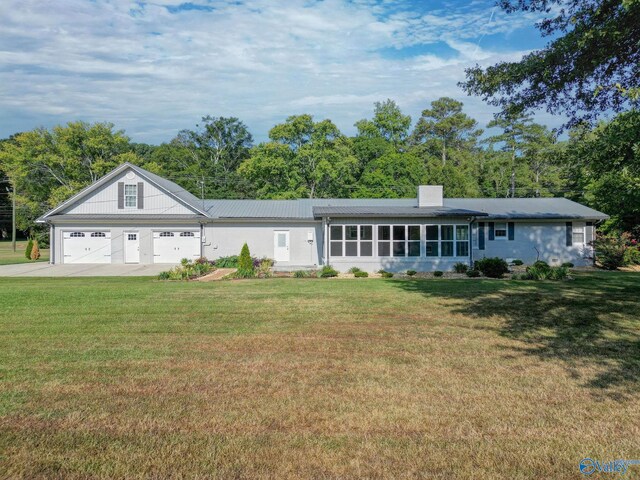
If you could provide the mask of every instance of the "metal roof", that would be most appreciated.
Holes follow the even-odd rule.
[[[608,218],[606,214],[564,198],[444,198],[442,209],[432,207],[417,208],[417,198],[408,199],[309,199],[287,200],[205,200],[205,208],[209,217],[216,219],[312,219],[323,216],[339,215],[350,216],[413,216],[472,215],[500,219],[581,219],[600,220]]]
[[[313,213],[316,218],[329,216],[336,217],[429,217],[486,216],[486,213],[470,210],[445,207],[428,207],[384,206],[375,207],[367,206],[331,206],[329,207],[313,207]]]
[[[565,198],[455,198],[444,200],[444,205],[453,208],[470,208],[487,214],[490,218],[499,219],[579,219],[602,220],[609,218],[606,214]]]
[[[174,220],[178,221],[183,220],[193,220],[204,219],[203,215],[195,214],[59,214],[50,216],[47,218],[58,220],[103,220],[116,221],[121,220],[125,221],[136,220]]]

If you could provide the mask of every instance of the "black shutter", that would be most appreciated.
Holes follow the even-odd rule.
[[[572,246],[572,222],[566,222],[566,246]]]
[[[515,236],[515,226],[514,222],[508,222],[508,240],[513,241]]]
[[[118,182],[118,209],[124,209],[124,182]]]
[[[138,182],[137,187],[137,208],[139,209],[143,209],[144,207],[144,183],[142,182]]]
[[[478,239],[478,246],[480,250],[484,250],[485,248],[485,223],[483,222],[479,222]]]
[[[489,240],[492,241],[495,239],[495,223],[493,222],[488,222],[489,226]]]

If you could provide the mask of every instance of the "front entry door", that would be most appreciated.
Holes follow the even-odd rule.
[[[274,231],[274,260],[277,262],[288,262],[290,258],[289,249],[289,231]]]
[[[125,263],[139,263],[140,259],[139,248],[139,232],[125,232]]]

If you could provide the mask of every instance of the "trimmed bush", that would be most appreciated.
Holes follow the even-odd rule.
[[[565,262],[560,266],[567,268],[573,268],[574,266],[575,265],[571,262]]]
[[[361,271],[361,269],[357,267],[351,267],[348,271],[348,273],[354,274]]]
[[[551,268],[548,263],[544,261],[539,260],[535,262],[534,262],[533,266],[539,268],[545,269],[549,269]]]
[[[354,277],[359,278],[365,278],[369,276],[367,272],[359,270],[359,271],[354,272]]]
[[[494,257],[492,258],[484,258],[475,262],[474,269],[478,270],[485,276],[491,278],[501,278],[504,274],[509,272],[508,266],[505,260],[498,257]]]
[[[39,259],[41,255],[40,252],[38,242],[36,239],[33,244],[33,247],[31,253],[31,260],[33,260],[34,261]]]
[[[407,270],[406,273],[409,276],[414,276],[418,273],[414,270]]]
[[[254,262],[250,254],[249,248],[246,242],[242,247],[240,255],[238,259],[238,266],[237,277],[242,278],[250,278],[255,276],[255,270]]]
[[[471,269],[466,272],[466,275],[471,278],[475,278],[480,277],[481,273],[479,270],[475,269]]]
[[[318,276],[322,278],[327,278],[334,277],[338,276],[338,272],[330,266],[326,265],[322,267],[322,269],[318,272]]]
[[[640,265],[640,250],[637,246],[633,246],[626,249],[623,257],[625,265]]]
[[[31,254],[33,247],[33,239],[30,238],[27,243],[27,245],[25,251],[25,258],[27,259],[31,259]]]
[[[468,270],[468,266],[466,263],[460,262],[456,262],[458,263],[455,263],[453,268],[454,272],[462,274],[462,273],[466,273]]]
[[[311,270],[298,270],[293,272],[293,277],[296,278],[309,278],[314,276],[315,272]]]
[[[441,271],[434,271],[433,273],[434,277],[441,277],[443,276],[443,272]]]
[[[516,266],[520,266],[523,265],[524,262],[522,260],[518,259],[514,259],[512,263],[512,264]]]
[[[380,270],[378,273],[384,278],[392,278],[394,274],[391,272],[386,271],[384,270]]]

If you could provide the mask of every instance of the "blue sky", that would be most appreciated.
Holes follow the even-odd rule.
[[[159,0],[151,2],[118,0],[68,0],[49,2],[38,0],[2,0],[0,8],[0,137],[42,126],[47,127],[73,120],[112,122],[135,141],[157,143],[170,140],[183,128],[193,128],[203,115],[236,116],[245,121],[258,141],[265,139],[269,128],[292,114],[311,113],[318,119],[331,118],[345,134],[353,134],[355,121],[372,115],[373,102],[392,98],[415,120],[436,97],[450,96],[464,101],[467,112],[485,124],[494,112],[478,99],[466,96],[457,86],[467,67],[517,59],[545,43],[533,26],[537,18],[532,14],[507,15],[489,1],[345,0],[211,0]],[[554,127],[563,120],[540,114],[537,120]]]

